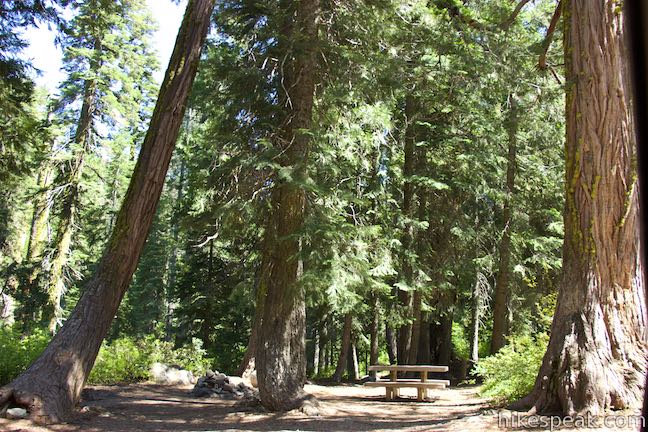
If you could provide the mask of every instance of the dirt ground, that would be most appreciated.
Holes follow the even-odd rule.
[[[306,385],[306,391],[316,396],[320,402],[320,416],[308,416],[298,411],[279,414],[266,412],[260,407],[245,406],[235,401],[212,398],[200,399],[188,395],[190,387],[174,387],[149,384],[138,384],[123,386],[93,386],[86,389],[79,411],[70,423],[38,428],[26,420],[12,421],[0,418],[0,431],[14,432],[21,431],[89,431],[123,432],[140,431],[348,431],[454,431],[461,432],[502,430],[498,425],[498,411],[489,406],[488,401],[478,398],[476,387],[462,387],[431,391],[432,402],[417,402],[415,398],[416,389],[402,389],[400,400],[386,402],[383,389],[362,387],[357,385],[335,386]],[[585,430],[637,430],[636,427],[615,429],[603,427]],[[550,428],[534,427],[534,431],[550,430]]]

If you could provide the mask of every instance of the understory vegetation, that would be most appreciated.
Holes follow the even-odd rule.
[[[151,337],[139,339],[126,336],[103,343],[89,379],[89,384],[114,384],[146,381],[151,378],[151,367],[155,362],[178,367],[190,371],[196,376],[200,376],[208,369],[213,368],[214,361],[208,357],[201,340],[195,339],[188,345],[174,349],[173,344]],[[24,336],[19,329],[8,327],[1,327],[0,334],[0,386],[5,385],[25,370],[43,351],[51,337],[45,330],[35,330],[28,336]]]

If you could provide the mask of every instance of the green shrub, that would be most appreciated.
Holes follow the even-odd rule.
[[[452,346],[455,354],[459,357],[467,360],[470,356],[470,345],[469,340],[465,333],[466,333],[464,327],[460,324],[456,322],[452,322]]]
[[[8,383],[26,369],[43,351],[49,342],[50,336],[46,331],[39,329],[35,330],[31,335],[23,336],[17,328],[5,326],[0,328],[0,386]]]
[[[150,378],[150,370],[153,363],[158,362],[168,365],[174,365],[191,371],[196,375],[202,375],[211,365],[212,359],[207,358],[200,339],[194,338],[190,344],[177,349],[173,349],[173,344],[150,337],[140,340],[129,337],[123,337],[109,342],[104,341],[88,380],[92,384],[109,384],[144,381]],[[5,326],[0,328],[0,386],[8,383],[25,370],[40,355],[47,345],[50,339],[50,335],[46,330],[36,329],[29,336],[23,336],[17,328]]]
[[[202,340],[197,338],[192,338],[191,344],[175,349],[174,350],[171,342],[160,341],[155,339],[148,339],[152,346],[150,363],[159,362],[168,365],[175,365],[190,371],[195,375],[202,375],[213,364],[213,359],[207,357],[207,353],[203,346]]]
[[[528,336],[521,336],[512,340],[495,355],[480,360],[475,369],[476,374],[483,378],[484,382],[480,392],[482,396],[494,398],[497,402],[511,402],[528,394],[533,388],[548,342],[548,337],[545,333],[534,337]]]
[[[121,382],[133,382],[145,380],[149,378],[149,367],[150,369],[149,357],[145,344],[139,343],[131,338],[124,337],[102,345],[88,380],[91,384],[111,384]]]
[[[112,384],[122,382],[133,382],[144,381],[150,378],[150,370],[153,363],[157,362],[169,365],[173,365],[189,370],[196,375],[201,375],[210,366],[211,360],[205,357],[206,352],[202,347],[202,340],[194,338],[191,344],[174,350],[172,343],[158,340],[152,337],[138,340],[128,337],[123,337],[102,345],[101,349],[89,378],[89,383],[96,384]]]

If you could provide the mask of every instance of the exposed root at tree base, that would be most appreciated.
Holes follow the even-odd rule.
[[[321,406],[318,399],[314,396],[310,394],[306,394],[303,399],[301,405],[298,409],[299,411],[308,416],[319,416],[321,412]]]
[[[45,410],[40,396],[28,391],[18,390],[9,385],[0,389],[0,416],[5,417],[8,409],[16,407],[24,408],[28,413],[30,418],[35,424],[44,425],[48,425],[61,422],[61,418],[53,413],[49,413]]]

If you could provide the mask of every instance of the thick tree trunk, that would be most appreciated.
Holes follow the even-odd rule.
[[[438,352],[438,361],[437,359],[439,365],[450,365],[452,354],[452,333],[453,315],[451,312],[447,312],[441,319],[441,324],[440,329],[441,333],[440,338],[440,344]]]
[[[372,296],[372,318],[370,332],[370,346],[369,365],[374,365],[378,364],[379,348],[379,338],[380,316],[380,309],[378,295],[374,293]],[[370,371],[369,374],[372,378],[376,378],[377,374],[376,371]]]
[[[517,142],[518,124],[518,104],[515,95],[509,95],[509,113],[506,125],[508,133],[508,149],[505,194],[505,199],[503,209],[503,225],[502,236],[499,246],[499,266],[496,279],[493,312],[493,325],[491,338],[490,353],[495,354],[505,345],[505,337],[508,332],[508,308],[510,271],[512,225],[513,223],[512,202],[515,186]]]
[[[339,383],[341,380],[347,363],[347,359],[349,355],[349,351],[351,343],[352,327],[353,317],[351,313],[346,313],[343,328],[343,332],[341,342],[341,346],[338,360],[337,364],[336,369],[332,378],[333,381]]]
[[[197,67],[202,46],[207,33],[215,0],[190,0],[158,98],[151,122],[113,232],[95,272],[70,317],[39,358],[24,373],[0,390],[0,408],[11,401],[27,408],[33,420],[40,422],[58,421],[67,418],[76,403],[102,343],[128,286],[141,254],[155,212]]]
[[[419,346],[418,355],[417,359],[419,364],[431,364],[430,353],[430,328],[429,319],[427,314],[422,314],[421,328],[420,333],[420,341]]]
[[[635,129],[630,112],[632,108],[623,17],[615,1],[570,0],[564,2],[565,32],[564,46],[568,84],[566,103],[567,126],[566,149],[566,208],[564,213],[565,237],[563,248],[563,276],[552,326],[550,342],[533,391],[517,405],[534,406],[539,413],[558,412],[569,415],[590,411],[593,415],[602,414],[606,409],[640,408],[646,370],[646,310],[643,275],[639,256],[638,205],[638,186],[636,182]]]
[[[403,177],[404,175],[402,213],[405,220],[405,224],[402,239],[403,255],[401,264],[403,281],[408,287],[413,288],[413,264],[409,253],[412,247],[414,231],[411,221],[413,214],[414,185],[411,179],[414,173],[416,149],[415,126],[416,104],[413,96],[407,95],[405,103],[406,126],[404,141],[404,154]],[[398,295],[399,305],[402,311],[402,318],[409,322],[401,326],[398,333],[398,346],[397,359],[399,364],[407,364],[411,347],[412,329],[412,318],[413,298],[409,291],[398,289]]]
[[[276,177],[271,198],[272,211],[269,220],[276,237],[271,250],[264,251],[270,268],[264,311],[256,362],[261,403],[269,410],[287,410],[302,406],[306,395],[303,391],[306,375],[305,340],[305,304],[303,288],[299,282],[302,271],[301,261],[297,258],[301,249],[301,242],[296,236],[302,227],[305,214],[306,194],[301,185],[307,178],[307,167],[310,139],[308,131],[311,127],[316,75],[316,43],[318,28],[319,0],[303,0],[294,4],[295,14],[291,9],[285,11],[291,17],[284,31],[292,46],[285,54],[282,81],[286,94],[281,95],[284,106],[285,119],[274,144],[281,152],[278,162],[283,166],[292,168],[293,179],[289,180]]]

